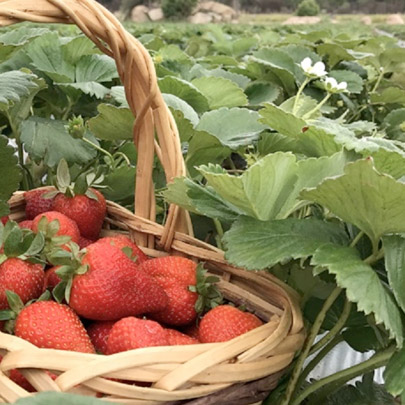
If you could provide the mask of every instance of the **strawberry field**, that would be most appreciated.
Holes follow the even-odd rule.
[[[195,237],[224,251],[227,262],[255,273],[260,269],[275,275],[299,293],[299,304],[305,319],[306,341],[263,405],[367,404],[385,405],[405,403],[405,151],[405,63],[404,32],[396,28],[390,33],[365,26],[325,25],[293,28],[285,26],[193,26],[182,24],[126,26],[149,52],[155,65],[159,87],[177,125],[187,174],[167,184],[162,164],[155,158],[153,170],[157,223],[164,224],[171,202],[190,212]],[[110,354],[137,348],[120,341],[131,325],[118,320],[104,350],[89,341],[104,327],[110,333],[114,321],[131,315],[152,314],[139,329],[143,337],[156,327],[152,347],[169,345],[166,334],[157,321],[172,328],[175,345],[225,341],[260,326],[263,322],[243,307],[224,306],[213,277],[204,280],[203,264],[197,267],[185,258],[168,259],[166,275],[151,261],[132,241],[119,239],[112,242],[125,252],[115,252],[109,243],[91,243],[98,238],[105,214],[104,198],[133,211],[138,154],[133,142],[134,119],[113,59],[104,54],[74,26],[21,24],[0,30],[0,215],[5,225],[0,224],[0,325],[29,340],[14,312],[42,294],[42,286],[30,295],[25,287],[6,287],[14,271],[4,264],[19,259],[31,267],[60,266],[57,274],[47,274],[48,292],[41,299],[70,303],[69,316],[86,318],[82,353],[102,352]],[[106,315],[123,291],[101,290],[99,296],[113,298],[104,307],[81,299],[74,277],[98,266],[102,256],[118,257],[130,268],[134,260],[158,281],[157,285],[139,279],[139,290],[153,292],[154,299],[145,304],[134,294],[119,308],[116,320]],[[373,353],[361,363],[316,380],[306,377],[342,341],[359,353]],[[46,211],[73,212],[76,208],[64,208],[64,200],[77,195],[93,203],[87,213],[77,209],[85,226],[62,232],[65,223],[57,216],[40,217]],[[25,193],[26,218],[17,217],[8,204],[14,192],[56,185],[61,193],[47,187],[45,197],[30,203],[30,193]],[[63,404],[59,394],[42,394],[44,399],[20,399],[17,404]],[[166,294],[192,306],[187,313],[168,306]],[[66,403],[95,404],[102,401],[66,395]],[[206,326],[210,318],[200,318],[209,311],[217,311],[219,326]],[[374,382],[374,370],[384,366],[384,385]],[[241,318],[247,325],[244,331],[232,331]],[[201,331],[193,336],[189,330],[198,319]],[[170,283],[184,277],[182,291]],[[88,320],[105,322],[103,326],[90,326]],[[104,264],[107,278],[114,266]],[[181,277],[173,269],[184,264]],[[23,218],[35,222],[17,226]],[[239,315],[220,313],[222,307]]]

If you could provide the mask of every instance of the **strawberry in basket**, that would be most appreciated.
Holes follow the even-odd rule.
[[[12,291],[20,295],[22,301],[25,303],[40,296],[43,291],[44,275],[43,264],[41,264],[40,254],[44,246],[44,238],[42,234],[36,235],[29,231],[23,231],[14,221],[9,221],[6,226],[0,225],[0,309],[4,309],[8,308],[8,304],[6,294],[7,290]]]
[[[49,258],[53,264],[63,266],[56,272],[64,281],[66,289],[64,293],[59,287],[57,293],[59,301],[64,298],[79,315],[88,319],[105,321],[110,320],[117,320],[127,316],[132,316],[161,310],[167,306],[168,298],[162,287],[150,276],[141,270],[138,265],[134,262],[118,247],[104,242],[97,242],[90,245],[81,252],[76,244],[70,244],[71,252],[58,252]]]
[[[102,180],[102,178],[96,179],[96,174],[80,175],[72,184],[67,162],[63,158],[59,164],[57,170],[57,180],[56,184],[57,190],[47,193],[47,198],[53,198],[52,210],[60,212],[76,222],[82,237],[87,239],[94,240],[98,238],[106,213],[106,201],[104,197],[98,190],[89,186]]]

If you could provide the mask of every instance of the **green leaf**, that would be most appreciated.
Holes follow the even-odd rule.
[[[107,402],[91,397],[72,394],[51,392],[44,392],[31,397],[19,399],[14,405],[56,405],[54,404],[63,405],[105,405],[112,402]]]
[[[55,83],[73,83],[75,78],[75,68],[73,64],[66,60],[63,51],[61,39],[57,33],[49,33],[34,40],[26,46],[26,53],[30,58],[35,68],[43,72],[52,79]]]
[[[60,187],[65,188],[70,186],[71,184],[71,178],[68,164],[65,159],[62,158],[59,163],[57,167],[57,182]]]
[[[50,32],[48,28],[38,28],[26,26],[21,26],[14,29],[10,29],[2,32],[0,35],[0,43],[7,46],[13,46],[15,47],[24,45],[32,39],[46,34]]]
[[[397,396],[405,393],[405,347],[400,350],[393,355],[388,363],[384,372],[384,377],[386,388],[392,395]]]
[[[371,159],[363,159],[347,165],[344,175],[331,179],[327,179],[316,188],[301,192],[301,198],[321,204],[344,221],[355,225],[366,233],[375,244],[381,236],[388,233],[398,233],[405,232],[405,213],[402,206],[402,202],[405,197],[405,184],[396,181],[390,176],[378,173],[375,169]]]
[[[259,135],[265,128],[263,125],[258,122],[259,116],[257,112],[246,110],[248,109],[236,108],[220,108],[220,109],[204,113],[201,118],[199,124],[195,129],[205,131],[213,135],[224,145],[232,149],[237,149],[238,147],[248,145],[257,140]]]
[[[163,94],[164,100],[167,106],[175,110],[181,111],[185,119],[186,119],[192,123],[194,127],[198,124],[199,120],[198,114],[196,112],[188,103],[176,96],[171,94]]]
[[[397,139],[403,141],[405,140],[405,131],[401,125],[405,122],[405,108],[401,108],[392,111],[385,117],[383,123],[386,130],[387,136],[391,139]]]
[[[207,98],[210,109],[216,109],[222,107],[237,107],[247,105],[248,101],[247,97],[241,88],[230,80],[219,77],[202,77],[193,80],[192,84]]]
[[[222,163],[224,159],[231,155],[231,149],[225,146],[214,136],[202,131],[196,131],[194,135],[190,141],[186,158],[186,163],[192,177],[199,175],[195,167],[203,164],[212,163]]]
[[[226,200],[222,199],[217,193],[209,187],[204,187],[194,182],[187,178],[176,178],[173,183],[169,184],[167,190],[162,194],[168,202],[174,203],[192,212],[212,218],[220,219],[222,221],[233,221],[242,213],[229,205]]]
[[[16,103],[18,103],[25,97],[29,96],[30,92],[34,89],[38,88],[38,83],[34,80],[37,78],[34,74],[23,71],[12,71],[4,73],[0,73],[0,112],[8,109]]]
[[[395,87],[390,87],[385,89],[380,93],[371,93],[370,98],[371,102],[375,104],[405,104],[405,90]]]
[[[296,88],[295,84],[296,78],[303,78],[303,74],[292,58],[285,52],[281,50],[272,48],[263,48],[252,53],[252,60],[266,67],[278,78],[279,82],[286,90],[288,94],[294,93]]]
[[[100,52],[94,45],[94,43],[85,36],[81,35],[76,37],[72,38],[66,43],[62,47],[63,54],[65,59],[71,63],[76,65],[83,56],[92,54]]]
[[[364,353],[372,350],[375,351],[380,350],[385,347],[381,343],[376,333],[375,327],[367,326],[360,327],[348,328],[341,333],[345,341],[355,350],[359,352]],[[387,345],[388,341],[383,344]]]
[[[403,235],[386,235],[383,239],[385,266],[388,276],[389,283],[392,289],[397,302],[405,313],[405,292],[404,288],[405,282],[405,239]]]
[[[253,165],[240,176],[232,176],[212,165],[199,167],[199,170],[207,180],[207,184],[212,187],[224,200],[231,201],[233,205],[247,214],[261,220],[266,220],[280,218],[286,213],[286,207],[291,199],[291,190],[294,186],[297,180],[297,170],[296,159],[293,154],[279,152],[265,157]]]
[[[158,81],[159,86],[162,93],[170,94],[174,95],[188,103],[194,110],[200,113],[205,111],[209,109],[208,101],[201,91],[192,84],[184,80],[177,78],[168,76]]]
[[[8,213],[8,206],[6,203],[9,199],[14,191],[18,189],[21,178],[21,170],[18,164],[18,160],[15,154],[14,148],[8,146],[8,139],[0,134],[0,173],[7,173],[7,175],[0,176],[0,218]]]
[[[15,313],[19,313],[24,307],[24,304],[18,294],[14,293],[13,291],[7,290],[5,291],[6,295],[8,304],[11,310],[15,312]]]
[[[127,202],[131,203],[134,198],[134,189],[136,169],[135,167],[121,166],[107,174],[102,185],[108,186],[102,192],[106,199],[117,202]]]
[[[16,257],[23,253],[24,253],[24,251],[21,247],[22,239],[23,236],[22,229],[15,225],[8,234],[4,242],[4,254],[8,257]]]
[[[283,135],[291,137],[296,138],[303,133],[303,128],[307,126],[306,122],[292,114],[285,111],[279,107],[272,104],[266,104],[264,108],[260,110],[260,114],[263,118],[259,121],[268,126],[272,129],[278,132]]]
[[[256,81],[246,87],[245,92],[248,97],[250,105],[260,105],[264,103],[270,103],[276,101],[280,94],[280,88],[272,83],[263,82],[259,81]]]
[[[38,117],[32,117],[22,123],[21,128],[21,138],[28,153],[34,161],[43,161],[48,167],[56,167],[61,159],[65,158],[67,162],[71,164],[76,163],[87,163],[93,159],[96,155],[97,151],[82,140],[72,138],[67,132],[64,121],[50,120]]]
[[[92,133],[99,138],[105,140],[124,140],[133,138],[133,127],[135,119],[130,109],[125,107],[119,107],[109,104],[99,104],[97,107],[99,114],[88,121],[88,125]]]
[[[60,86],[66,87],[70,87],[81,90],[82,92],[91,96],[94,96],[100,99],[104,98],[110,91],[108,88],[99,83],[108,82],[118,77],[115,63],[113,59],[105,55],[85,55],[80,59],[75,68],[75,83],[59,83]]]
[[[363,86],[363,79],[356,73],[351,71],[345,70],[336,70],[329,72],[329,76],[335,78],[338,83],[343,82],[347,82],[347,89],[350,93],[357,94],[361,93]]]
[[[230,230],[226,232],[223,239],[226,245],[226,258],[230,263],[249,269],[262,269],[270,267],[279,262],[291,259],[304,258],[313,255],[317,248],[329,242],[347,244],[347,237],[343,228],[337,225],[314,219],[299,220],[293,218],[263,222],[253,218],[241,217],[232,226]]]
[[[373,314],[377,324],[382,323],[389,332],[391,338],[396,340],[398,347],[401,347],[403,342],[403,330],[400,313],[392,296],[382,283],[373,268],[361,260],[357,251],[353,248],[330,244],[326,244],[317,249],[311,261],[311,265],[320,266],[323,268],[327,268],[328,272],[335,275],[338,286],[342,288],[346,289],[347,298],[352,302],[357,304],[358,310],[363,311],[366,315]]]

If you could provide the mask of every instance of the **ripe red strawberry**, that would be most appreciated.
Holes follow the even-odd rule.
[[[8,216],[4,216],[0,218],[0,220],[4,226],[7,222],[8,222],[9,218]]]
[[[94,240],[98,238],[106,213],[106,202],[104,197],[100,192],[95,189],[90,189],[93,194],[95,195],[96,199],[91,198],[84,194],[81,194],[70,197],[63,194],[58,194],[53,201],[52,209],[64,214],[76,222],[82,236],[88,239]]]
[[[4,309],[8,308],[8,303],[6,295],[7,290],[14,292],[20,296],[21,300],[25,303],[32,299],[38,298],[43,293],[44,273],[42,266],[38,264],[34,264],[17,258],[7,258],[0,266],[0,309]]]
[[[32,226],[33,222],[32,220],[26,220],[22,221],[18,224],[20,228],[25,229],[27,229],[32,230]]]
[[[72,285],[69,304],[79,315],[92,320],[117,320],[123,317],[158,311],[166,307],[168,300],[166,293],[154,279],[140,270],[138,265],[131,260],[118,248],[108,243],[95,243],[86,247],[86,253],[82,260],[82,265],[88,265],[88,270],[83,274],[79,274],[74,277]]]
[[[150,314],[150,317],[160,322],[170,325],[185,325],[194,321],[197,316],[195,305],[198,298],[198,293],[189,291],[189,286],[196,286],[196,264],[192,261],[186,258],[177,256],[166,256],[148,260],[140,264],[140,269],[152,276],[157,283],[164,289],[169,298],[169,302],[167,307],[161,311]]]
[[[79,242],[80,232],[76,223],[65,215],[59,212],[53,211],[50,211],[40,214],[34,218],[32,226],[32,230],[37,233],[39,229],[39,223],[44,216],[47,220],[49,224],[56,219],[59,223],[59,229],[56,234],[56,236],[69,236],[72,242],[77,243]]]
[[[135,262],[139,264],[149,259],[138,246],[130,239],[124,235],[117,234],[117,235],[105,237],[98,240],[97,243],[108,243],[117,247],[120,249],[129,248],[132,250],[131,257]]]
[[[25,212],[27,220],[32,220],[38,215],[45,212],[50,211],[52,207],[53,199],[49,199],[43,198],[43,195],[49,192],[49,190],[39,189],[35,189],[33,190],[29,190],[24,193],[24,198],[26,202]]]
[[[71,308],[65,305],[50,301],[38,301],[22,309],[17,317],[15,325],[15,335],[28,341],[38,347],[73,351],[89,353],[95,353],[94,348],[81,321]]]
[[[80,249],[83,249],[93,243],[94,243],[94,241],[83,237],[84,236],[80,236],[79,241],[79,245]]]
[[[54,266],[47,270],[46,270],[44,278],[44,289],[48,289],[51,291],[63,280],[56,273],[56,271],[62,266]]]
[[[96,322],[87,327],[87,332],[97,352],[103,354],[107,354],[107,343],[110,331],[116,322],[114,321],[103,321],[101,322]]]
[[[199,330],[199,340],[203,343],[223,342],[234,338],[262,325],[262,321],[254,315],[250,313],[244,312],[236,308],[229,305],[221,305],[214,308],[204,315],[200,323]]]
[[[170,345],[181,345],[196,344],[200,343],[198,339],[192,337],[182,333],[174,329],[165,329],[167,336],[169,344]]]
[[[115,323],[110,332],[107,344],[107,354],[113,354],[138,348],[156,346],[165,346],[169,345],[167,334],[164,328],[156,322],[149,320],[145,320],[132,317],[126,317]]]

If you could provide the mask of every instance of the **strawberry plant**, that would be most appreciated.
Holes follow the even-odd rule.
[[[402,202],[405,198],[405,85],[403,69],[405,52],[395,36],[375,36],[369,27],[354,28],[325,25],[314,27],[249,27],[249,33],[241,26],[194,27],[185,25],[141,25],[128,27],[152,53],[162,93],[177,123],[188,175],[167,185],[160,163],[155,162],[154,179],[158,202],[158,221],[164,220],[167,203],[174,202],[190,211],[197,237],[224,249],[228,262],[247,269],[268,271],[287,282],[301,294],[301,306],[307,321],[308,335],[303,349],[267,403],[281,405],[320,404],[358,403],[365,397],[377,403],[394,403],[394,397],[405,399],[404,368],[404,326],[405,218]],[[132,209],[137,150],[132,145],[133,120],[112,60],[101,54],[87,39],[72,28],[24,26],[0,30],[0,172],[8,174],[0,177],[0,218],[9,215],[6,201],[16,189],[26,190],[28,217],[40,216],[30,226],[48,241],[56,237],[63,224],[40,223],[44,212],[52,210],[68,213],[65,200],[72,201],[74,193],[83,196],[90,185],[103,186],[92,203],[108,198]],[[185,296],[194,305],[199,284],[218,305],[221,298],[199,282],[200,275],[175,288],[170,284],[178,276],[138,273],[143,266],[151,266],[142,253],[121,238],[108,238],[88,247],[86,255],[76,247],[57,254],[49,248],[46,257],[60,267],[55,273],[63,280],[56,295],[67,287],[66,301],[81,315],[94,320],[112,322],[124,316],[128,319],[115,334],[120,337],[122,329],[137,335],[143,326],[134,317],[134,306],[158,320],[171,315],[160,312],[169,300]],[[359,352],[375,351],[372,357],[359,364],[315,381],[308,381],[311,371],[342,340]],[[135,295],[123,303],[115,298],[124,286],[136,278],[141,291],[153,291],[156,301],[151,309]],[[29,189],[57,183],[63,193],[46,202]],[[104,283],[106,277],[121,283],[113,295],[110,288],[83,301],[83,294]],[[385,365],[385,388],[376,386],[370,377],[373,370]],[[99,232],[85,234],[80,226],[72,239],[85,247]],[[134,339],[112,348],[111,353],[139,345]],[[175,342],[190,339],[164,331],[160,335],[166,345],[169,334]],[[114,265],[104,266],[108,258],[115,257],[124,267],[118,272]],[[364,379],[355,386],[344,385],[358,375]],[[59,246],[69,242],[59,238]]]

